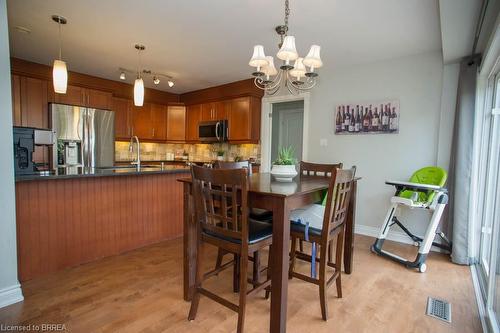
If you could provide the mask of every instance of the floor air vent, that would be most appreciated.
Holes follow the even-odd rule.
[[[427,305],[427,309],[426,314],[432,317],[451,323],[451,304],[446,301],[429,297],[428,300]]]

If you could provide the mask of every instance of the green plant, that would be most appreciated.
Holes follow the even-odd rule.
[[[243,157],[238,155],[237,154],[234,158],[235,163],[236,162],[239,162],[243,160]]]
[[[218,149],[216,152],[217,156],[224,156],[225,152],[222,148]]]
[[[277,158],[274,162],[275,165],[295,165],[296,163],[296,159],[294,155],[294,151],[293,147],[289,146],[290,147],[283,147],[279,149]]]

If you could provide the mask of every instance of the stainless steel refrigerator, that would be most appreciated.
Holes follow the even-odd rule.
[[[49,105],[53,130],[57,139],[53,147],[53,167],[88,167],[93,168],[113,166],[115,149],[114,142],[114,118],[115,116],[113,111],[88,108],[83,107],[51,103]]]

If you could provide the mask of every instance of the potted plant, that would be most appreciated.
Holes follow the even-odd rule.
[[[217,160],[222,161],[224,160],[225,151],[221,148],[219,148],[219,150],[218,148],[216,152],[217,158]]]
[[[297,172],[295,167],[296,161],[294,154],[293,147],[283,147],[278,151],[278,155],[272,166],[271,173],[277,181],[287,182],[291,182],[293,177],[297,176]]]

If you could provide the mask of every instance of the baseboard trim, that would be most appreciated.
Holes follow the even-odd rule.
[[[485,333],[489,332],[488,327],[486,321],[486,314],[485,303],[482,295],[481,288],[479,282],[479,278],[476,265],[471,265],[470,267],[473,285],[476,300],[478,308],[479,315],[482,328]]]
[[[6,307],[7,306],[24,300],[20,284],[18,282],[18,284],[2,289],[0,289],[0,308]]]

